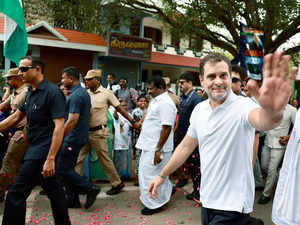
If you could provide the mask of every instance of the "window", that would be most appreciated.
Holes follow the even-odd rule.
[[[203,47],[203,39],[199,38],[190,38],[189,43],[189,48],[195,50],[197,52],[198,52],[202,51]]]
[[[176,47],[179,48],[180,48],[180,37],[178,35],[174,34],[172,34],[171,37],[171,45]]]
[[[132,19],[130,27],[130,35],[137,36],[141,35],[140,34],[140,20],[135,18],[136,19]]]
[[[161,45],[162,43],[162,31],[156,28],[149,27],[145,26],[144,29],[144,37],[149,38],[151,38],[153,42],[153,43]]]

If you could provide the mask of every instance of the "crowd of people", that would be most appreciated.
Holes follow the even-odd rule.
[[[147,81],[147,91],[141,90],[140,84],[135,88],[129,88],[127,77],[121,77],[117,83],[114,73],[106,74],[107,87],[101,86],[102,70],[88,70],[82,83],[80,73],[75,67],[64,68],[61,73],[61,82],[57,85],[48,81],[44,74],[45,64],[39,59],[28,56],[21,59],[19,67],[10,69],[5,76],[9,87],[13,90],[11,94],[4,94],[0,109],[2,113],[8,113],[0,124],[0,132],[8,131],[8,144],[3,155],[0,180],[0,200],[5,202],[3,225],[25,224],[26,200],[36,185],[41,185],[50,200],[55,224],[65,225],[70,224],[68,208],[82,208],[78,195],[86,195],[84,208],[89,209],[94,203],[102,188],[83,177],[85,157],[93,149],[111,184],[111,189],[105,193],[111,196],[120,193],[125,185],[124,181],[134,178],[136,184],[140,190],[140,200],[144,207],[140,213],[144,215],[151,215],[162,211],[176,189],[186,185],[191,176],[194,190],[185,197],[202,205],[202,225],[233,224],[249,224],[249,215],[253,209],[254,195],[255,189],[263,189],[258,204],[267,204],[271,199],[280,173],[273,208],[273,221],[278,225],[295,225],[300,223],[300,218],[298,213],[300,197],[296,187],[300,185],[299,176],[299,150],[295,99],[290,99],[292,82],[296,73],[296,67],[288,74],[288,66],[289,57],[279,53],[267,55],[264,60],[264,68],[263,81],[257,81],[250,78],[240,66],[232,65],[226,56],[211,52],[201,60],[200,67],[201,88],[194,88],[195,76],[188,72],[181,74],[177,80],[181,96],[176,95],[170,85],[170,78],[154,76]],[[113,159],[109,155],[109,149],[113,149]],[[134,159],[136,166],[133,174],[132,163]],[[108,141],[113,135],[113,142]],[[171,174],[176,179],[169,179]]]

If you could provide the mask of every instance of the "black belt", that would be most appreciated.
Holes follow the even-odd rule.
[[[106,125],[100,125],[98,126],[89,128],[89,131],[95,131],[100,130],[106,128]]]
[[[24,131],[22,130],[26,127],[24,126],[16,128],[15,127],[15,131]]]

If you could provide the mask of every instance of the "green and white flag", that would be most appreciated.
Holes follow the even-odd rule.
[[[0,0],[0,11],[5,15],[4,38],[4,45],[3,52],[4,56],[18,65],[21,58],[25,56],[27,52],[28,48],[28,44],[27,35],[23,10],[21,0]]]

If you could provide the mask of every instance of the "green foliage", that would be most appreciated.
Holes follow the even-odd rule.
[[[254,28],[265,31],[265,37],[264,46],[266,53],[273,52],[290,38],[300,32],[300,0],[193,0],[163,0],[159,1],[147,0],[112,0],[107,4],[108,1],[102,0],[24,0],[24,10],[35,10],[35,14],[46,16],[53,19],[55,25],[60,27],[105,35],[121,26],[130,24],[131,19],[142,15],[141,11],[152,14],[152,15],[165,23],[171,28],[170,32],[181,37],[191,37],[208,41],[215,46],[225,50],[234,56],[238,55],[239,49],[239,24],[242,22]],[[293,46],[286,51],[290,54],[300,51],[300,46]],[[32,7],[34,1],[36,6]]]

